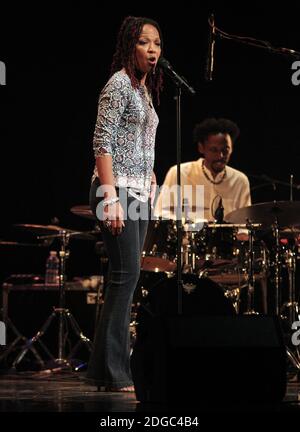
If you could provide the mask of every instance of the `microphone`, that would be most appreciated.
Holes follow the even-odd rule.
[[[213,77],[212,78],[214,66],[214,54],[215,36],[216,34],[215,29],[215,25],[214,14],[211,14],[210,18],[209,19],[209,28],[208,47],[207,58],[205,76],[205,80],[208,81],[212,81]]]
[[[195,94],[196,93],[194,89],[190,86],[184,78],[175,72],[169,61],[164,58],[165,57],[160,57],[158,60],[157,65],[163,69],[175,82],[181,86],[185,87],[191,94]]]
[[[214,214],[215,219],[217,224],[220,224],[224,222],[224,208],[222,203],[222,199],[221,197],[217,208]]]

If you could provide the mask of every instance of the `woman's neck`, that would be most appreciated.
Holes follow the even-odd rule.
[[[146,84],[147,73],[144,73],[139,70],[136,70],[135,75],[137,79],[140,83],[141,85],[145,86]]]

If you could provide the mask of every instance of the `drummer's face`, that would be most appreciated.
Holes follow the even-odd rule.
[[[218,134],[209,135],[204,144],[200,143],[199,146],[199,151],[203,154],[205,161],[205,166],[212,172],[216,174],[220,172],[224,169],[230,158],[232,151],[232,142],[231,138],[229,134],[218,133]]]

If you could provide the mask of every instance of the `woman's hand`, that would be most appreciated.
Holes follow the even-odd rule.
[[[104,217],[104,223],[105,227],[109,229],[112,233],[113,235],[117,235],[121,234],[122,231],[125,226],[124,221],[124,212],[121,204],[119,201],[105,206],[104,207],[103,213]]]

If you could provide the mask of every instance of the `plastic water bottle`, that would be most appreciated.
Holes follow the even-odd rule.
[[[59,259],[56,251],[50,251],[50,254],[46,262],[45,285],[58,285],[59,283]]]

